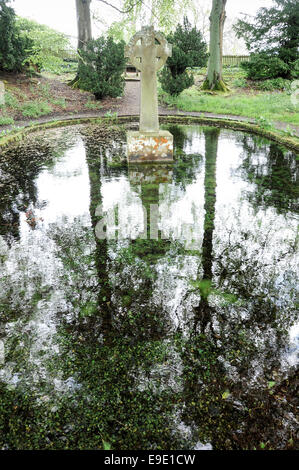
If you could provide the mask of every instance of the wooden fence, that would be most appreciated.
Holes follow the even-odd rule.
[[[223,58],[223,65],[225,66],[229,65],[230,66],[239,66],[241,62],[250,60],[250,56],[246,55],[224,55]]]
[[[250,56],[248,55],[223,55],[223,65],[226,66],[239,66],[241,62],[250,60]],[[127,63],[126,68],[126,72],[136,73],[136,68],[131,64]]]

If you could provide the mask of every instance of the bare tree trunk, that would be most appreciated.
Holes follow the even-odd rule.
[[[207,77],[203,85],[203,89],[222,91],[227,91],[227,88],[222,78],[222,59],[223,37],[224,24],[226,17],[225,8],[227,0],[213,0],[210,18],[210,54]]]
[[[223,2],[223,6],[220,18],[220,70],[221,80],[222,78],[222,72],[223,54],[223,41],[224,29],[224,25],[226,18],[226,13],[225,9],[226,3],[227,0],[226,0]]]
[[[78,50],[86,48],[86,45],[89,40],[92,39],[91,23],[90,6],[91,0],[76,0],[77,23],[78,33]]]
[[[77,27],[78,33],[78,43],[77,48],[78,52],[83,49],[84,51],[86,48],[87,42],[92,39],[91,19],[90,10],[90,6],[91,0],[76,0]],[[76,88],[79,86],[79,74],[77,69],[76,77],[70,81],[69,84],[71,87]],[[80,53],[78,60],[80,63]]]

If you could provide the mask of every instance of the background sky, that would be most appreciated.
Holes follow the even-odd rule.
[[[30,18],[42,24],[45,24],[72,37],[74,46],[76,43],[77,30],[76,19],[75,0],[14,0],[12,4],[18,16]],[[246,13],[254,16],[256,12],[260,7],[267,7],[272,4],[272,0],[228,0],[226,9],[228,18],[235,18],[240,16],[240,12]],[[102,16],[105,22],[109,24],[119,19],[117,12],[112,8],[96,0],[92,0],[91,9],[100,17]],[[96,36],[101,33],[100,26],[93,25],[93,34]],[[120,4],[118,0],[110,0],[113,4],[119,6]]]

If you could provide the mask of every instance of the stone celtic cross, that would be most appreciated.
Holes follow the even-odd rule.
[[[143,27],[141,31],[136,33],[126,47],[125,54],[136,68],[141,71],[141,92],[140,115],[140,132],[159,132],[158,110],[157,83],[156,73],[165,63],[167,59],[172,54],[172,47],[167,41],[163,35],[155,31],[151,25],[147,27]]]

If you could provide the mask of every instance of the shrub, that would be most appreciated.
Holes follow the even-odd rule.
[[[206,66],[208,58],[207,47],[200,31],[199,32],[196,27],[192,27],[185,16],[183,25],[177,25],[175,32],[168,35],[167,38],[168,42],[172,45],[172,56],[167,59],[166,65],[159,74],[159,77],[163,90],[172,95],[178,95],[185,89],[193,85],[194,81],[193,76],[188,74],[186,68],[201,67]]]
[[[166,67],[160,75],[160,82],[163,90],[170,94],[170,95],[175,96],[179,95],[184,89],[188,88],[194,84],[194,80],[193,75],[190,75],[185,71],[175,77],[172,76],[170,70]]]
[[[263,81],[258,83],[258,88],[264,91],[283,90],[288,90],[290,87],[290,81],[282,78],[274,78],[276,79],[271,79]]]
[[[272,56],[265,53],[255,54],[251,55],[250,62],[241,62],[241,67],[246,70],[248,78],[254,80],[262,80],[288,76],[290,72],[290,67],[284,62],[276,56]]]
[[[21,72],[24,68],[24,62],[28,56],[28,50],[32,44],[29,38],[21,36],[19,29],[16,23],[16,16],[14,10],[6,5],[7,0],[0,0],[0,35],[1,39],[0,44],[0,70],[4,70],[10,72]]]
[[[78,86],[82,89],[94,93],[96,99],[100,99],[106,96],[117,97],[123,93],[124,83],[124,78],[123,74],[125,69],[126,61],[124,54],[124,41],[117,43],[110,37],[106,38],[100,37],[96,40],[92,40],[88,42],[86,50],[81,50],[80,53],[81,60],[79,61],[78,74]]]
[[[247,83],[246,79],[242,78],[241,76],[240,78],[236,78],[233,82],[233,86],[237,87],[238,88],[246,88],[247,84]]]
[[[298,0],[273,0],[272,4],[267,9],[266,7],[260,8],[254,18],[247,15],[237,21],[234,27],[238,37],[242,37],[245,41],[247,47],[250,52],[256,54],[264,53],[271,57],[277,57],[290,67],[298,59],[299,37],[298,33],[299,25],[299,4]],[[264,78],[276,78],[271,75]]]

